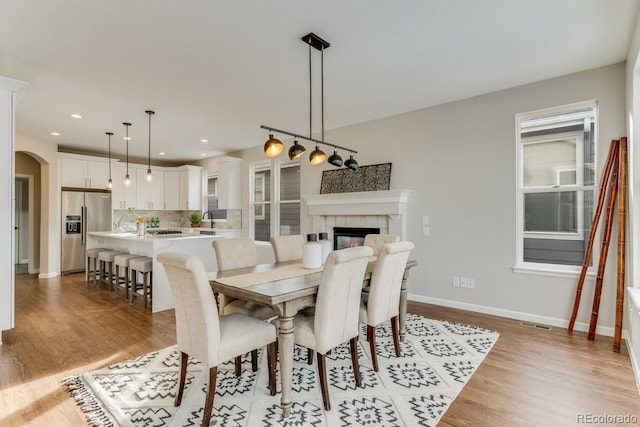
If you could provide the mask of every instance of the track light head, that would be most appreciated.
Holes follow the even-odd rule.
[[[323,162],[326,158],[326,154],[321,150],[320,150],[318,145],[317,144],[315,148],[311,153],[309,159],[310,163],[313,165],[317,165]]]
[[[273,134],[269,134],[269,139],[265,142],[264,147],[264,152],[266,156],[270,158],[275,157],[283,151],[284,147],[283,143],[278,139],[274,138]]]
[[[337,167],[341,167],[343,164],[343,160],[341,156],[337,154],[336,148],[335,150],[334,148],[333,154],[328,157],[327,162],[332,165]]]
[[[357,170],[359,166],[357,161],[353,158],[353,154],[351,154],[349,159],[347,159],[344,163],[345,166],[352,170]]]
[[[299,158],[300,156],[306,152],[306,148],[298,143],[297,139],[295,140],[294,141],[294,145],[289,148],[288,152],[288,156],[290,160],[293,160]]]

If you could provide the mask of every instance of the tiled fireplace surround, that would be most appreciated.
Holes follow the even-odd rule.
[[[407,202],[412,190],[388,190],[384,191],[375,191],[351,193],[343,193],[308,195],[303,196],[308,208],[309,213],[313,219],[313,232],[329,232],[329,240],[333,240],[333,227],[375,227],[380,228],[380,234],[398,234],[402,240],[407,240]]]

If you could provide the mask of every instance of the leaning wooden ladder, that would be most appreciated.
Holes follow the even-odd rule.
[[[609,154],[600,185],[599,196],[582,267],[577,286],[573,309],[568,328],[569,334],[573,331],[580,303],[582,291],[593,249],[597,229],[607,195],[607,187],[609,189],[604,231],[594,290],[594,295],[588,335],[588,340],[594,340],[598,316],[608,251],[611,237],[617,201],[618,225],[617,284],[616,311],[613,351],[620,352],[623,314],[625,270],[626,226],[626,191],[627,169],[627,138],[623,137],[619,140],[612,140]]]

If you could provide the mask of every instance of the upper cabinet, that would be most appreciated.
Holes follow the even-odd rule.
[[[141,209],[146,209],[146,207],[137,207],[137,187],[136,183],[137,179],[137,170],[129,165],[128,170],[130,178],[130,184],[126,186],[125,178],[127,171],[127,167],[124,165],[114,165],[112,168],[112,179],[113,183],[112,194],[112,205],[113,209],[126,209],[130,207]]]
[[[242,190],[241,173],[242,159],[230,157],[222,157],[217,160],[218,165],[217,169],[218,187],[218,207],[221,209],[241,209],[241,198]]]
[[[105,189],[109,178],[109,165],[107,159],[97,158],[93,160],[71,157],[60,157],[61,183],[61,187],[75,187],[86,188]]]
[[[136,171],[137,175],[136,186],[136,209],[141,210],[160,210],[165,209],[164,198],[164,174],[163,170],[156,168],[152,168],[152,177],[151,181],[147,181],[147,169],[138,168]]]
[[[180,172],[176,170],[164,170],[164,209],[169,210],[180,210]]]
[[[202,176],[201,167],[197,166],[186,165],[178,168],[179,172],[179,210],[201,210],[202,202]]]

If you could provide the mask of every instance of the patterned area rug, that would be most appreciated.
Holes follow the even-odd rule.
[[[293,405],[290,417],[282,418],[279,393],[275,397],[269,396],[267,384],[266,353],[260,351],[260,369],[255,373],[251,372],[249,357],[244,357],[242,376],[235,377],[233,363],[227,363],[219,369],[211,426],[435,426],[497,340],[500,334],[488,330],[433,320],[409,314],[407,318],[407,338],[401,345],[402,357],[395,357],[389,325],[377,328],[379,372],[373,371],[363,327],[358,351],[363,388],[355,387],[348,343],[337,348],[328,356],[327,369],[332,410],[324,412],[317,373],[317,361],[311,366],[306,365],[306,349],[296,347],[293,380]],[[197,426],[201,423],[206,390],[207,370],[201,363],[190,358],[184,397],[180,408],[173,407],[179,371],[179,353],[176,347],[169,347],[146,355],[76,377],[66,378],[66,385],[85,413],[90,425],[122,426]]]

